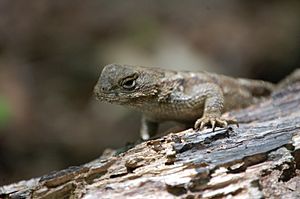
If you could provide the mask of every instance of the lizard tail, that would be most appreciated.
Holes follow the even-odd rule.
[[[276,90],[279,89],[283,88],[291,84],[298,82],[300,82],[300,69],[298,68],[296,69],[289,75],[279,82],[276,87]]]
[[[272,83],[260,80],[255,80],[243,79],[239,79],[239,84],[245,87],[251,92],[252,96],[258,96],[258,97],[262,96],[266,96],[270,95],[273,91],[276,91],[296,82],[300,82],[300,69],[298,68],[285,78],[282,80],[277,84],[272,84]]]
[[[275,85],[269,82],[268,82],[261,80],[254,80],[239,78],[238,80],[240,85],[246,88],[247,90],[251,92],[252,96],[257,97],[269,96],[273,91],[275,87]]]

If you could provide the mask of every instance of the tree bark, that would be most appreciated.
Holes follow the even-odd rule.
[[[268,99],[263,102],[241,110],[225,113],[231,117],[235,117],[240,123],[240,128],[230,127],[226,129],[217,129],[212,133],[210,128],[201,132],[197,132],[191,129],[176,133],[171,133],[166,136],[137,144],[129,149],[125,148],[120,150],[108,150],[99,158],[89,163],[79,166],[71,167],[61,171],[57,171],[41,177],[0,187],[0,198],[127,198],[244,198],[300,198],[300,83],[283,88],[276,92]]]

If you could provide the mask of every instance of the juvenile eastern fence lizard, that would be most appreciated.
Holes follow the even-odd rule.
[[[227,118],[222,118],[221,114],[226,111],[245,107],[258,102],[270,95],[277,86],[271,83],[260,80],[253,80],[241,78],[234,78],[222,75],[205,72],[174,71],[157,68],[114,64],[111,64],[104,67],[98,82],[95,87],[94,92],[99,100],[111,103],[129,106],[142,112],[141,137],[145,140],[156,134],[158,128],[158,124],[164,121],[171,120],[186,124],[194,123],[194,128],[202,130],[205,127],[211,127],[214,131],[216,127],[226,127],[230,124],[238,124],[236,120]],[[296,70],[290,77],[282,81],[286,84],[293,79],[299,79],[300,75],[300,70]]]

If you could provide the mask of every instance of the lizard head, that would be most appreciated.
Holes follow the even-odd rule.
[[[156,69],[137,66],[122,65],[116,64],[111,64],[106,66],[105,66],[95,87],[94,92],[96,96],[99,100],[117,104],[122,104],[127,105],[134,104],[145,101],[146,100],[138,100],[141,99],[150,98],[156,95],[158,91],[157,89],[160,81],[163,75],[163,73]]]

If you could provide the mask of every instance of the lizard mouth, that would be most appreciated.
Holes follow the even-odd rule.
[[[113,93],[104,93],[94,92],[96,99],[103,102],[106,102],[114,104],[118,104],[123,105],[121,104],[126,104],[126,103],[128,100],[124,98],[120,98],[117,94]]]

